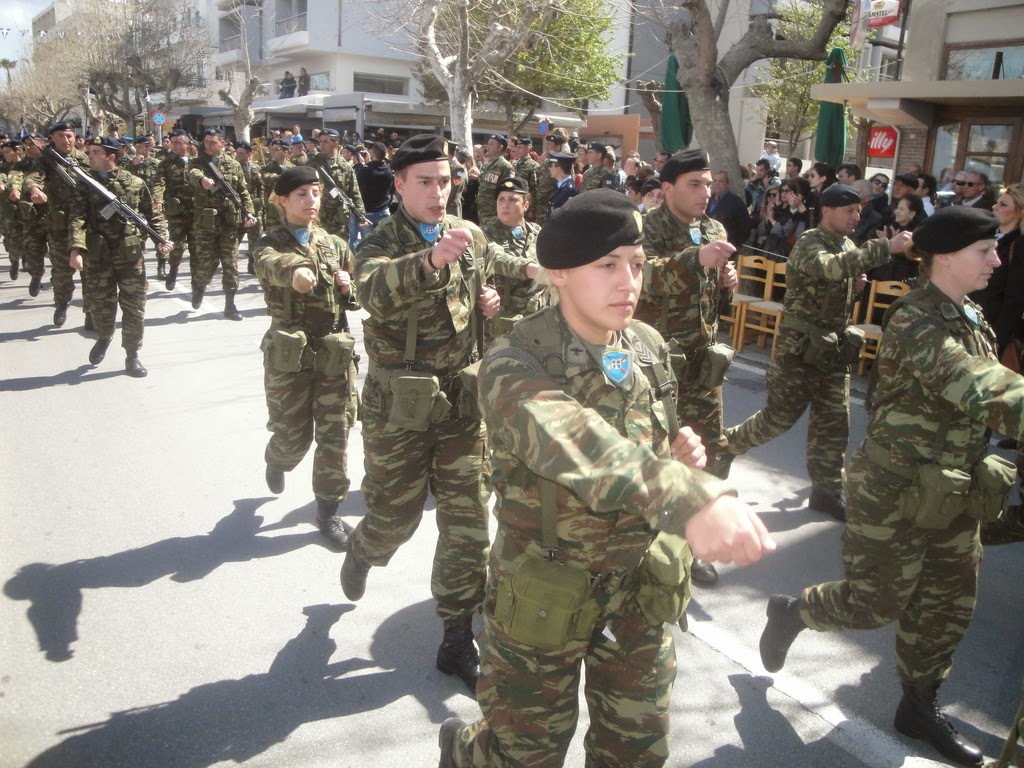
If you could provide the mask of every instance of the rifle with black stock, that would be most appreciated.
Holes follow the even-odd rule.
[[[362,224],[368,225],[372,223],[364,215],[359,213],[350,197],[344,192],[323,166],[317,164],[313,166],[318,175],[326,186],[328,195],[337,200],[352,210]]]
[[[209,176],[215,183],[216,188],[228,199],[244,213],[244,207],[241,198],[212,161],[212,159],[208,159],[206,164]]]

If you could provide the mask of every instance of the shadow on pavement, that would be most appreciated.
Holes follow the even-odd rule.
[[[109,378],[125,375],[124,369],[91,373],[96,367],[87,363],[70,370],[47,376],[39,376],[2,380],[0,384],[0,392],[20,392],[62,385],[77,385]],[[83,357],[87,357],[88,347],[83,352]]]
[[[12,599],[31,601],[26,614],[34,629],[41,649],[49,661],[66,661],[73,656],[72,644],[78,639],[77,624],[82,605],[84,589],[132,588],[146,585],[166,576],[177,582],[184,583],[201,579],[224,564],[282,555],[307,545],[319,535],[315,532],[277,536],[258,536],[263,518],[255,515],[257,509],[273,498],[236,499],[234,510],[219,521],[208,534],[174,538],[116,554],[59,564],[33,563],[23,566],[4,586],[4,594]]]

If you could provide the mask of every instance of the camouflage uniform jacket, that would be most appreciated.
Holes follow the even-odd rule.
[[[966,298],[961,308],[930,282],[897,300],[882,321],[885,329],[876,362],[877,382],[866,436],[889,451],[895,464],[908,468],[928,462],[967,471],[986,454],[990,428],[1024,443],[1024,378],[999,364],[994,351],[995,337],[977,305]],[[936,436],[941,428],[946,435],[936,451]]]
[[[361,305],[370,316],[364,321],[364,344],[371,362],[383,368],[394,369],[404,366],[408,317],[415,311],[418,322],[416,344],[417,369],[453,374],[473,361],[476,345],[471,329],[471,317],[476,307],[475,284],[484,282],[491,273],[525,276],[526,260],[508,254],[498,246],[488,243],[481,230],[471,223],[447,215],[440,224],[439,238],[450,228],[467,228],[475,235],[471,252],[459,261],[429,275],[425,274],[422,263],[431,246],[423,237],[419,228],[402,206],[395,214],[384,220],[363,240],[355,256],[354,282]]]
[[[168,217],[192,219],[194,211],[193,204],[195,193],[191,184],[188,179],[188,166],[190,161],[188,157],[179,157],[172,152],[157,164],[156,184],[161,190],[165,213]]]
[[[55,229],[66,230],[68,223],[67,218],[71,211],[73,200],[79,192],[79,182],[74,186],[67,184],[62,178],[53,160],[44,155],[30,162],[22,178],[22,200],[28,200],[33,189],[40,188],[47,197],[47,203],[50,213],[50,226]],[[69,159],[81,165],[73,153]],[[88,170],[88,165],[83,165],[84,170]]]
[[[541,223],[546,220],[549,202],[555,190],[557,183],[551,175],[550,171],[546,164],[541,165],[538,172],[538,178],[537,191],[530,209],[535,212],[537,221]]]
[[[450,215],[457,217],[461,217],[462,213],[462,197],[465,183],[467,180],[466,168],[457,160],[452,157],[449,161],[451,176],[451,186],[448,200],[446,206],[446,212]]]
[[[235,204],[215,186],[209,190],[204,189],[201,182],[204,177],[209,177],[208,165],[212,158],[201,152],[199,156],[190,160],[187,169],[187,177],[194,191],[194,206],[198,222],[199,211],[203,209],[214,209],[218,210],[220,224],[231,227],[240,225],[246,215],[255,216],[253,204],[241,166],[237,161],[224,155],[217,158],[219,171],[241,200],[243,210],[238,210]]]
[[[542,293],[531,278],[512,278],[496,275],[491,280],[491,284],[497,291],[501,298],[500,318],[511,318],[531,313],[541,308],[540,298]],[[508,253],[518,256],[530,262],[537,262],[536,242],[540,229],[538,225],[527,222],[515,229],[521,230],[521,237],[516,237],[513,230],[503,224],[497,217],[482,228],[489,242],[498,244]]]
[[[511,163],[502,155],[495,159],[484,163],[480,170],[479,183],[477,195],[477,209],[479,222],[482,226],[496,217],[496,204],[495,193],[497,185],[502,179],[514,175],[515,170]]]
[[[339,155],[331,160],[322,155],[317,155],[309,160],[310,167],[322,167],[354,205],[355,211],[360,215],[366,215],[360,190],[357,182],[353,165]],[[353,212],[350,207],[332,195],[326,184],[323,184],[323,191],[320,218],[326,228],[331,229],[326,222],[336,222],[343,226],[346,234],[350,216]]]
[[[858,275],[890,261],[888,241],[884,239],[870,240],[858,249],[849,238],[838,236],[821,227],[803,232],[790,252],[786,274],[785,313],[777,344],[779,352],[785,354],[801,354],[808,331],[803,327],[796,327],[805,323],[819,328],[822,334],[835,333],[840,335],[849,323],[855,298],[854,281]]]
[[[479,404],[485,416],[493,464],[492,480],[499,499],[494,513],[499,523],[491,562],[506,570],[524,553],[539,557],[542,528],[539,478],[557,482],[557,530],[560,547],[555,557],[596,574],[625,573],[636,567],[659,529],[681,535],[689,519],[706,504],[728,492],[725,483],[670,459],[668,425],[662,401],[658,399],[639,361],[667,352],[648,350],[630,328],[622,334],[623,345],[633,349],[633,386],[627,391],[611,383],[592,355],[568,326],[558,306],[549,307],[521,321],[509,335],[497,339],[487,352],[479,373]],[[559,348],[566,382],[556,381],[551,363],[542,363],[537,357],[547,357]]]
[[[530,157],[517,160],[514,165],[514,175],[524,179],[527,183],[532,200],[536,200],[538,191],[540,174],[547,169],[542,169],[540,165]]]
[[[291,163],[281,164],[272,159],[261,168],[262,181],[264,185],[264,209],[266,226],[270,227],[281,223],[280,215],[276,206],[269,201],[277,180],[287,167],[292,167]]]
[[[151,156],[146,158],[140,163],[136,164],[134,160],[125,166],[125,169],[143,180],[147,185],[152,193],[154,204],[162,206],[164,201],[164,187],[159,177],[158,173],[159,163]]]
[[[601,166],[596,166],[588,169],[583,175],[583,179],[580,191],[582,193],[594,189],[608,188],[613,190],[617,187],[618,181],[617,176],[614,171],[609,170]]]
[[[87,240],[93,236],[101,236],[112,253],[117,253],[117,246],[127,237],[146,237],[135,225],[128,223],[116,215],[107,220],[100,212],[107,206],[107,201],[93,190],[82,190],[73,198],[71,216],[71,247],[85,251],[89,249]],[[167,229],[163,214],[154,210],[153,198],[149,188],[143,181],[123,168],[117,168],[104,174],[89,171],[92,176],[122,201],[144,217],[153,229],[166,239]],[[142,252],[140,242],[138,254],[141,259]]]
[[[635,314],[636,318],[655,327],[665,336],[676,340],[688,354],[714,342],[717,330],[720,302],[724,293],[719,286],[720,269],[701,266],[699,259],[699,247],[712,241],[726,241],[726,231],[720,223],[706,216],[691,224],[685,223],[674,215],[665,204],[649,212],[644,221],[644,249],[647,260],[644,269],[643,291]]]
[[[280,225],[273,228],[260,238],[254,251],[255,270],[264,292],[268,313],[276,322],[305,331],[310,337],[322,337],[347,326],[345,311],[358,309],[352,290],[346,296],[340,293],[334,281],[334,273],[339,270],[352,271],[352,256],[346,242],[315,225],[309,227],[310,238],[307,244],[300,244],[293,233],[298,228],[290,225]],[[298,267],[308,267],[317,277],[317,283],[309,293],[302,294],[292,289],[292,275]],[[336,309],[340,313],[337,328],[334,323]]]
[[[264,181],[259,168],[251,162],[242,165],[242,170],[252,199],[254,211],[259,219],[265,207],[264,186]]]

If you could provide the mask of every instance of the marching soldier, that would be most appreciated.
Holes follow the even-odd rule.
[[[486,145],[486,159],[479,171],[479,183],[477,195],[477,212],[480,226],[484,226],[490,221],[496,218],[495,196],[498,183],[503,179],[516,173],[513,166],[505,157],[504,152],[508,145],[508,141],[506,137],[500,134],[492,134],[489,138]]]
[[[450,141],[448,151],[452,182],[452,186],[446,209],[447,213],[458,218],[462,218],[462,197],[465,186],[468,181],[468,173],[466,167],[457,159],[459,145]]]
[[[535,220],[539,224],[543,224],[548,215],[549,203],[556,186],[556,181],[549,171],[549,161],[553,153],[560,153],[564,144],[564,139],[559,133],[549,132],[544,136],[544,152],[540,157],[540,167],[538,171],[538,178],[537,193],[533,201],[533,208],[536,216]]]
[[[321,153],[310,161],[310,166],[329,177],[337,188],[325,182],[320,215],[320,226],[332,234],[345,239],[353,247],[350,224],[354,217],[361,225],[370,223],[365,219],[365,212],[353,165],[339,154],[340,136],[337,130],[327,129],[320,133],[319,139]]]
[[[252,199],[256,224],[247,230],[242,226],[239,234],[240,242],[248,235],[248,257],[247,272],[254,275],[254,250],[263,233],[263,225],[266,200],[263,178],[260,169],[251,162],[253,150],[252,143],[241,141],[235,144],[235,158],[241,166]]]
[[[175,129],[168,138],[168,153],[158,165],[156,174],[154,195],[159,194],[163,201],[163,209],[173,246],[168,255],[169,266],[165,281],[165,288],[169,291],[175,287],[179,268],[186,246],[189,251],[190,275],[194,277],[196,253],[194,230],[195,219],[193,201],[195,194],[188,178],[189,148],[192,140],[187,132],[181,129]]]
[[[271,159],[260,169],[264,187],[265,198],[264,202],[265,226],[267,230],[280,223],[279,215],[276,206],[270,203],[270,196],[276,183],[277,178],[283,173],[285,169],[292,166],[288,156],[287,144],[283,139],[277,138],[269,141],[267,146]]]
[[[17,279],[20,265],[29,273],[31,280],[29,288],[30,295],[37,296],[45,268],[44,264],[35,265],[35,273],[31,269],[26,257],[22,235],[22,227],[18,213],[17,204],[23,179],[24,169],[22,162],[22,145],[16,140],[7,140],[2,145],[3,162],[0,166],[0,217],[3,223],[3,243],[11,261],[10,270],[11,279]]]
[[[591,142],[588,147],[586,156],[589,168],[584,172],[580,193],[595,189],[606,188],[615,190],[617,184],[616,175],[610,170],[606,168],[604,162],[608,155],[608,148],[605,144],[597,142]]]
[[[143,180],[149,188],[152,195],[155,211],[163,212],[163,186],[158,183],[158,162],[152,154],[155,142],[151,133],[134,138],[136,154],[124,167],[132,173]],[[158,270],[157,275],[158,279],[165,279],[167,275],[166,267],[167,261],[166,255],[157,249]]]
[[[23,252],[28,271],[33,277],[30,287],[30,296],[38,293],[48,252],[51,260],[51,283],[53,288],[55,307],[52,323],[58,328],[66,324],[67,308],[73,298],[74,288],[73,271],[68,267],[66,259],[58,254],[67,252],[48,249],[51,233],[55,246],[68,247],[67,237],[68,229],[67,208],[72,187],[59,179],[49,160],[42,160],[41,137],[27,134],[22,140],[25,156],[14,169],[21,172],[21,188],[11,192],[16,201],[21,230]],[[49,199],[52,194],[54,198],[55,217],[51,221]],[[73,132],[62,130],[55,131],[62,146],[65,134]],[[86,330],[91,330],[91,319],[86,311],[85,324]]]
[[[542,174],[547,175],[546,170],[539,165],[530,155],[532,148],[532,139],[528,136],[519,136],[515,144],[515,150],[517,158],[513,165],[515,177],[525,178],[531,201],[536,200],[539,189],[539,179]],[[529,221],[535,221],[534,209],[531,205],[526,214]]]
[[[301,136],[293,136],[290,141],[289,148],[289,159],[292,165],[299,166],[308,164],[310,159],[305,150],[305,143]]]
[[[240,284],[237,263],[240,227],[250,228],[256,225],[253,204],[240,165],[233,159],[223,156],[224,140],[222,132],[215,128],[206,128],[202,136],[203,151],[188,163],[188,179],[194,190],[195,236],[197,250],[192,283],[192,305],[195,310],[201,306],[206,288],[210,283],[219,263],[222,269],[222,280],[225,296],[224,317],[239,322],[242,318],[235,305],[234,298]]]
[[[116,312],[119,305],[122,313],[122,345],[126,352],[125,368],[130,376],[138,378],[147,376],[147,369],[139,362],[138,351],[142,347],[147,283],[143,255],[144,247],[143,232],[119,216],[105,218],[103,212],[109,201],[93,189],[80,189],[72,200],[70,223],[71,245],[68,263],[73,270],[82,271],[88,286],[91,309],[98,338],[89,354],[89,362],[95,366],[103,360],[114,333]],[[152,228],[166,239],[166,229],[162,214],[155,210],[151,191],[142,180],[117,165],[118,143],[115,139],[96,137],[88,144],[88,157],[94,178],[123,202],[145,218]],[[172,243],[166,242],[157,248],[166,255],[171,249]]]

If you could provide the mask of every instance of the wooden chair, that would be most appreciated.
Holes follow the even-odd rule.
[[[738,286],[732,297],[731,312],[721,316],[720,321],[725,324],[731,326],[730,338],[733,348],[737,346],[739,333],[745,318],[747,304],[767,299],[774,268],[774,262],[762,256],[752,255],[740,255],[737,266]]]
[[[864,322],[855,325],[865,332],[866,340],[861,349],[858,370],[858,375],[863,375],[864,370],[867,360],[876,358],[882,334],[880,322],[885,312],[898,297],[903,295],[909,291],[910,287],[905,283],[897,281],[872,281],[864,317]]]
[[[774,359],[776,341],[784,310],[782,301],[785,291],[786,262],[777,262],[773,264],[772,278],[767,288],[764,300],[751,302],[744,306],[744,318],[737,336],[736,350],[741,352],[747,331],[754,331],[758,334],[758,344],[763,348],[768,335],[772,337],[771,357]]]

